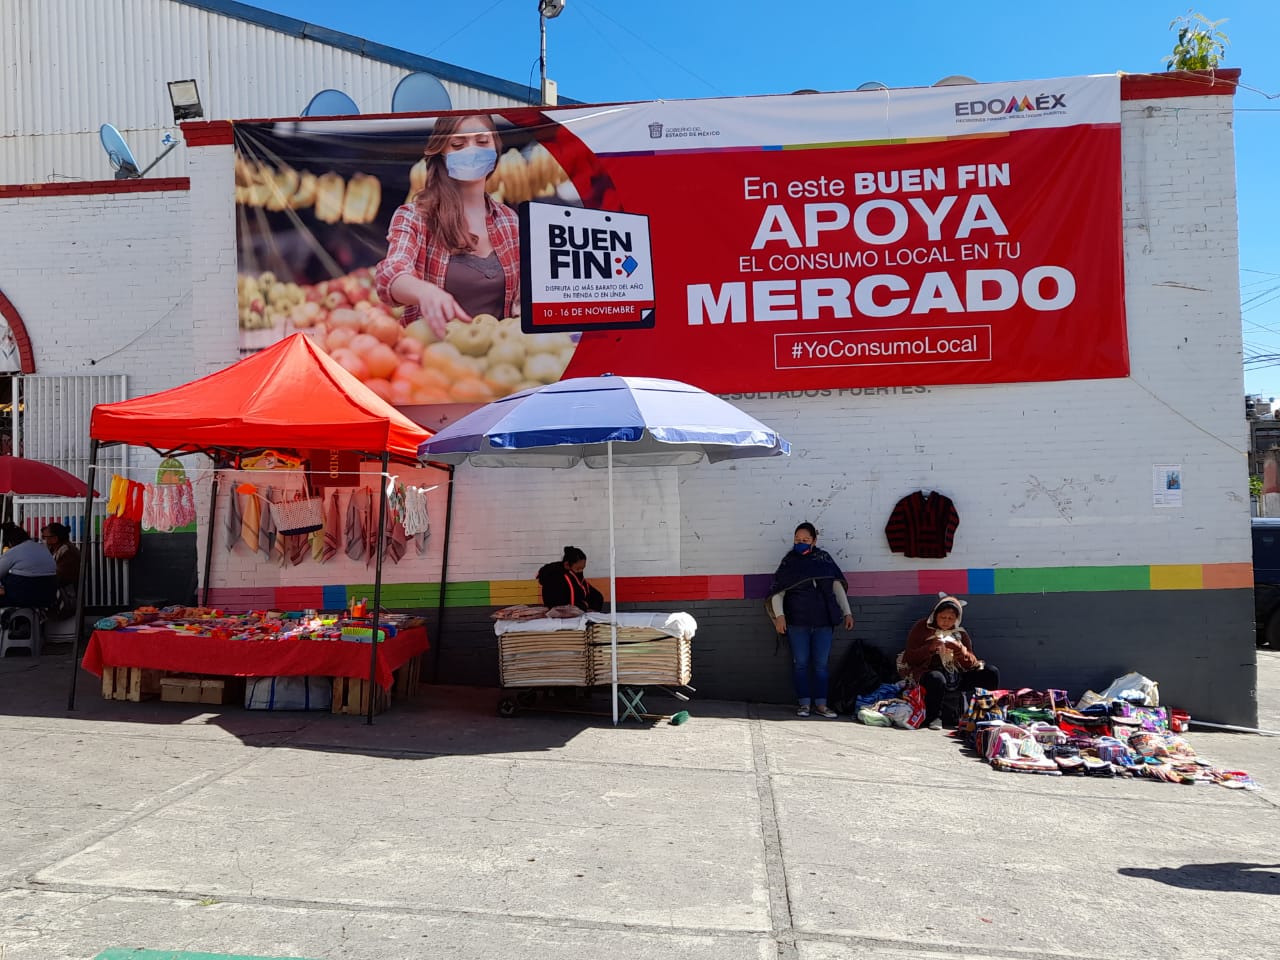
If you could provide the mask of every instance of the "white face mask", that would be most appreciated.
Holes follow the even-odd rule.
[[[497,157],[496,150],[490,147],[472,146],[444,155],[448,174],[453,179],[461,181],[473,181],[485,179],[495,169]]]

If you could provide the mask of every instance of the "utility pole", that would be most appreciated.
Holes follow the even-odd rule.
[[[558,101],[557,87],[555,81],[547,79],[546,58],[546,20],[555,18],[563,11],[565,0],[539,0],[540,46],[540,104],[554,106]]]

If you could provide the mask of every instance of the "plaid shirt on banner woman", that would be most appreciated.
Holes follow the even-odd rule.
[[[414,204],[404,204],[395,211],[388,232],[388,253],[375,269],[377,292],[380,299],[387,304],[396,303],[390,293],[390,286],[395,279],[407,272],[443,288],[451,252],[431,234]],[[503,271],[505,282],[504,317],[513,316],[519,300],[519,279],[520,267],[518,218],[510,208],[486,196],[488,235]],[[408,305],[400,322],[405,326],[419,317],[419,308]]]

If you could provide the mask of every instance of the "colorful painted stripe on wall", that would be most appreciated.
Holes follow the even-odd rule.
[[[1253,571],[1250,563],[1100,566],[854,572],[847,574],[852,596],[912,596],[942,592],[967,595],[1066,593],[1160,590],[1243,589],[1253,586]],[[771,574],[701,576],[625,578],[618,579],[619,599],[624,602],[658,602],[727,599],[761,599],[767,595]],[[373,584],[210,589],[210,600],[213,605],[249,609],[342,609],[353,599],[373,596]],[[447,585],[444,598],[445,607],[501,606],[539,602],[538,587],[533,580],[464,581]],[[439,597],[439,583],[383,584],[383,605],[392,608],[434,607]],[[597,579],[592,582],[608,596],[608,579]]]

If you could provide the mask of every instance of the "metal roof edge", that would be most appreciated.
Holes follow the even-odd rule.
[[[264,27],[291,36],[321,43],[410,70],[428,72],[441,79],[477,88],[525,103],[537,96],[535,88],[458,66],[297,19],[268,11],[236,0],[173,0],[178,3]],[[562,104],[577,105],[582,102],[561,97]]]

